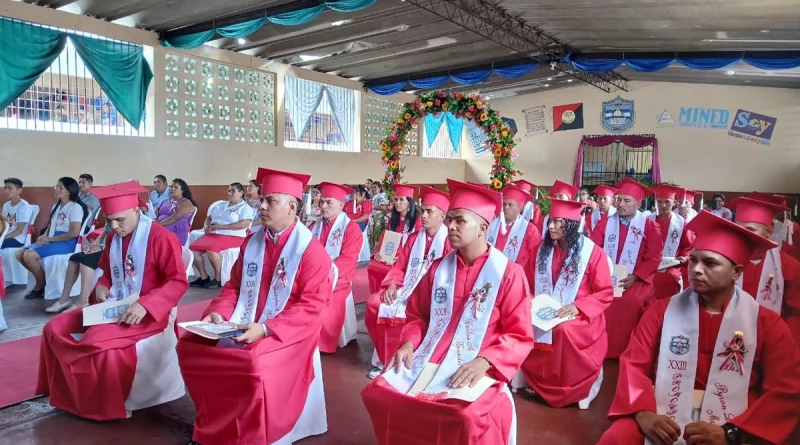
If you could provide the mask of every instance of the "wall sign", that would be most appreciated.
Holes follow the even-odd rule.
[[[706,129],[718,129],[723,130],[727,129],[730,122],[730,112],[724,109],[689,107],[681,107],[680,111],[678,124],[680,127]]]
[[[522,110],[525,116],[526,126],[526,136],[532,136],[546,133],[545,112],[545,106],[543,105]]]
[[[576,103],[573,104],[554,106],[552,110],[553,118],[553,132],[581,129],[584,128],[583,111],[583,103]]]
[[[627,100],[617,96],[615,99],[603,102],[602,107],[601,124],[608,132],[615,133],[621,133],[629,130],[634,126],[635,120],[634,100]]]
[[[776,118],[740,109],[736,112],[736,116],[731,125],[728,135],[763,145],[769,145],[777,120]]]

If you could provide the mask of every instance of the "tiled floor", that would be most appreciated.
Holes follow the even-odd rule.
[[[0,445],[140,445],[144,444],[165,445],[183,445],[190,439],[194,412],[193,404],[187,396],[180,400],[151,409],[137,412],[128,420],[102,423],[83,420],[49,407],[46,399],[42,398],[0,410]],[[327,434],[297,442],[303,445],[368,445],[376,443],[369,418],[361,402],[359,393],[367,382],[366,373],[373,347],[363,324],[364,304],[356,306],[360,322],[357,341],[331,355],[323,356],[322,361],[328,412],[329,430]],[[605,380],[601,393],[590,408],[584,411],[574,407],[557,410],[516,397],[516,408],[518,419],[518,445],[589,445],[595,443],[609,423],[605,419],[617,378],[617,362],[608,362],[605,368]],[[21,290],[15,289],[4,303],[11,327],[8,332],[0,335],[0,341],[7,341],[10,333],[15,339],[36,334],[48,317],[42,313],[43,301],[21,301]],[[190,290],[182,303],[209,298],[216,294],[212,291]]]

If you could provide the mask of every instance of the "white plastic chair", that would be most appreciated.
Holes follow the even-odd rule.
[[[357,319],[354,304],[354,299],[352,289],[346,300],[345,305],[345,318],[344,323],[338,342],[338,347],[345,347],[347,344],[355,339],[357,332]],[[333,267],[336,271],[336,277],[338,282],[338,270],[334,263]],[[335,281],[333,287],[335,290]]]
[[[191,243],[204,233],[202,230],[193,230],[195,231],[191,231],[184,246],[188,248]],[[191,229],[192,225],[198,211],[198,209],[195,205],[191,216],[189,225],[190,231]],[[193,238],[192,239],[192,234],[196,234],[196,232],[200,232],[200,235]]]
[[[183,246],[182,249],[182,259],[184,263],[187,276],[187,280],[191,276],[193,268],[193,255],[191,251],[187,247]]]
[[[46,282],[44,300],[56,300],[60,298],[62,293],[69,261],[69,258],[75,253],[80,253],[82,249],[81,241],[84,236],[80,236],[73,252],[67,254],[50,256],[41,260],[44,271]],[[84,233],[87,228],[93,223],[96,212],[92,212],[83,222],[80,233]],[[77,280],[70,291],[71,298],[80,294],[80,280]],[[27,291],[31,291],[35,285],[35,281],[32,274],[28,273],[28,287]]]
[[[0,261],[2,261],[2,265],[5,283],[9,285],[25,285],[28,281],[28,271],[23,267],[21,263],[16,260],[16,253],[20,248],[6,248],[0,250]],[[35,221],[40,211],[39,205],[31,205],[31,217],[26,230],[27,232],[25,240],[24,247],[30,246],[32,240],[31,233],[33,229]]]
[[[221,276],[219,280],[222,286],[229,281],[232,268],[239,256],[240,252],[240,248],[234,248],[225,250],[220,253],[222,259],[221,266]],[[187,240],[187,248],[195,241],[205,234],[204,230],[200,229],[191,231]],[[204,261],[205,267],[210,279],[216,278],[212,267],[206,255]],[[226,203],[226,200],[218,200],[210,205],[206,214],[211,216],[213,208],[222,203]],[[190,278],[193,279],[198,276],[192,267]]]

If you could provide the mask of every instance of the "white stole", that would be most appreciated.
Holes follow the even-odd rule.
[[[784,277],[782,273],[782,266],[780,256],[780,247],[776,247],[768,251],[765,256],[761,274],[757,290],[756,300],[758,304],[779,314],[779,316],[781,312],[784,288]],[[736,283],[740,288],[743,288],[743,273]]]
[[[612,260],[616,264],[627,266],[628,273],[632,274],[635,268],[644,233],[646,221],[646,217],[641,212],[637,211],[636,215],[631,219],[628,229],[628,233],[620,257],[619,263],[616,262],[619,242],[619,227],[621,223],[618,214],[613,215],[608,218],[605,234],[604,243],[604,249],[606,253]]]
[[[789,245],[793,245],[793,234],[794,222],[787,216],[783,223],[777,220],[773,220],[773,232],[770,239],[778,244],[779,247],[782,247],[783,242],[788,242]]]
[[[432,240],[428,255],[425,255],[427,240],[427,234],[424,230],[419,233],[411,249],[409,260],[404,276],[403,285],[397,292],[397,297],[391,305],[381,303],[378,313],[379,318],[406,319],[406,310],[408,298],[426,273],[434,260],[442,257],[445,243],[448,234],[448,230],[446,226],[442,225]]]
[[[332,224],[332,227],[325,245],[325,249],[330,256],[331,260],[335,260],[340,254],[346,229],[350,221],[349,217],[342,211],[337,217]],[[324,218],[322,218],[316,221],[312,229],[313,236],[318,239],[321,239],[322,230],[325,223]]]
[[[291,294],[298,269],[304,253],[312,239],[311,232],[298,220],[281,252],[268,289],[266,301],[262,313],[258,319],[259,325],[275,317],[282,311]],[[246,324],[255,322],[255,312],[261,287],[261,283],[263,271],[263,263],[266,247],[268,234],[265,230],[264,233],[252,236],[245,247],[243,262],[244,273],[236,306],[230,320],[235,323]]]
[[[520,215],[514,222],[507,239],[506,244],[502,252],[506,257],[515,262],[522,247],[529,222]],[[487,242],[494,247],[502,224],[503,218],[498,217],[493,220],[487,231]]]
[[[143,275],[148,247],[149,235],[153,220],[140,212],[140,218],[136,228],[132,234],[125,259],[122,258],[122,237],[114,236],[111,242],[109,254],[109,263],[111,271],[112,288],[109,300],[121,300],[135,293],[140,293],[143,281]]]
[[[596,208],[592,211],[591,218],[591,230],[594,230],[596,226],[601,220],[602,214],[599,209],[600,208]],[[607,213],[609,217],[617,213],[616,207],[611,206]]]
[[[670,215],[668,232],[662,253],[661,265],[671,262],[676,256],[685,225],[684,219],[678,214],[673,214]],[[657,215],[653,214],[647,218],[657,223]],[[664,270],[659,271],[664,273]]]
[[[688,424],[699,420],[717,425],[721,425],[744,412],[748,405],[748,390],[757,343],[758,305],[751,296],[736,286],[734,294],[726,309],[716,341],[707,384],[700,412],[693,415],[693,397],[698,358],[700,302],[697,294],[691,288],[670,298],[663,322],[655,383],[657,413],[668,416],[683,429]],[[738,356],[732,351],[731,346],[744,352]],[[735,333],[743,334],[740,340],[736,340]],[[686,444],[682,437],[675,444]],[[652,443],[647,438],[645,444]]]
[[[501,281],[509,261],[499,250],[490,247],[489,257],[478,275],[474,289],[470,294],[447,353],[427,387],[415,397],[426,400],[443,400],[451,389],[450,380],[460,366],[473,360],[478,356],[496,301]],[[391,370],[382,375],[386,381],[399,392],[407,394],[429,363],[433,353],[449,324],[453,315],[453,306],[457,265],[457,251],[451,251],[440,263],[433,277],[430,314],[430,319],[425,337],[416,351],[412,360],[411,369],[401,366],[399,372]]]
[[[548,227],[549,221],[549,214],[544,216],[543,221],[541,233],[543,241],[546,237],[546,235],[549,231]]]
[[[524,219],[529,222],[532,221],[534,214],[534,204],[532,201],[528,201],[523,207],[521,214]]]
[[[535,272],[534,295],[546,294],[566,305],[572,304],[576,297],[587,268],[589,260],[595,245],[588,237],[581,237],[582,245],[580,249],[578,269],[574,271],[565,271],[563,265],[559,265],[560,271],[555,286],[552,280],[552,264],[554,251],[557,247],[553,245],[542,269],[537,261],[534,266]],[[552,344],[552,331],[544,331],[534,326],[534,337],[536,343]],[[541,245],[538,249],[541,253]]]

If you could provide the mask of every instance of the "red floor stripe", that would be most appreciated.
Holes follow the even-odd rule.
[[[367,268],[361,268],[357,269],[353,279],[353,295],[355,304],[366,302],[370,295],[369,288],[368,279]]]

